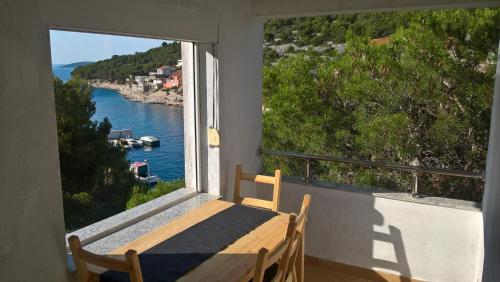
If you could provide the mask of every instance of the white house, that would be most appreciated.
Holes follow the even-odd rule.
[[[150,78],[147,76],[134,76],[136,77],[134,79],[136,83],[140,85],[144,84],[144,82],[148,79]]]
[[[164,66],[157,68],[156,74],[157,73],[159,75],[163,75],[167,76],[171,74],[171,73],[175,71],[175,68],[170,66]]]

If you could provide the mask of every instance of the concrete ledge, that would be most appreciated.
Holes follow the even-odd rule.
[[[187,213],[191,210],[200,206],[212,200],[218,199],[220,197],[204,193],[202,194],[198,194],[185,201],[176,204],[156,214],[124,228],[118,231],[104,237],[83,247],[87,250],[97,254],[105,254],[136,239],[158,227],[163,225],[169,222],[173,219],[183,215]]]
[[[482,228],[483,217],[481,211],[466,208],[446,207],[441,204],[423,204],[420,199],[403,200],[379,196],[376,192],[364,192],[351,191],[338,188],[321,188],[313,184],[291,183],[289,179],[283,180],[280,207],[284,212],[298,212],[305,193],[311,195],[311,202],[306,229],[306,254],[312,256],[353,266],[396,274],[400,276],[415,278],[426,281],[476,281],[477,269],[481,265],[476,259],[481,252]],[[259,189],[263,191],[272,189]]]
[[[78,235],[83,245],[85,245],[104,237],[137,222],[154,215],[172,206],[196,196],[197,194],[194,190],[182,188],[143,204],[110,217],[90,225],[66,234],[66,245],[67,243],[67,238],[73,235]]]
[[[286,182],[322,188],[338,190],[369,195],[376,197],[422,204],[467,210],[476,211],[481,211],[482,207],[481,203],[469,201],[439,197],[428,197],[416,198],[412,197],[410,193],[401,192],[388,190],[386,189],[374,187],[362,187],[351,185],[328,182],[322,182],[318,181],[314,182],[306,182],[300,177],[284,177],[282,182]]]

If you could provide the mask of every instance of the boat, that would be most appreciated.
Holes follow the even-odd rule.
[[[132,146],[134,148],[139,148],[143,146],[143,142],[140,140],[139,140],[132,138],[126,138],[125,141],[126,141],[128,145]]]
[[[136,179],[150,186],[153,186],[158,183],[159,179],[157,176],[151,175],[150,174],[149,167],[149,163],[146,159],[145,161],[136,161],[130,164],[130,169],[134,174]]]
[[[118,145],[125,149],[132,149],[133,146],[129,144],[126,140],[127,139],[121,138],[123,139],[118,139],[117,144],[118,142]]]
[[[160,140],[157,138],[153,136],[144,136],[140,138],[140,142],[141,140],[145,146],[153,147],[157,147],[160,146]]]

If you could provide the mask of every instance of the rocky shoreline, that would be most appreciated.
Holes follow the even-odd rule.
[[[132,101],[155,104],[159,104],[175,106],[183,106],[183,95],[172,91],[167,92],[162,90],[156,91],[152,91],[144,92],[135,90],[129,85],[124,85],[116,83],[100,81],[90,81],[91,87],[111,89],[117,91],[126,98]]]

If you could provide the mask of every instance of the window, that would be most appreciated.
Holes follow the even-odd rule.
[[[182,62],[180,42],[130,37],[51,30],[51,45],[54,79],[54,87],[65,220],[67,232],[78,229],[175,190],[184,187],[184,144]]]

